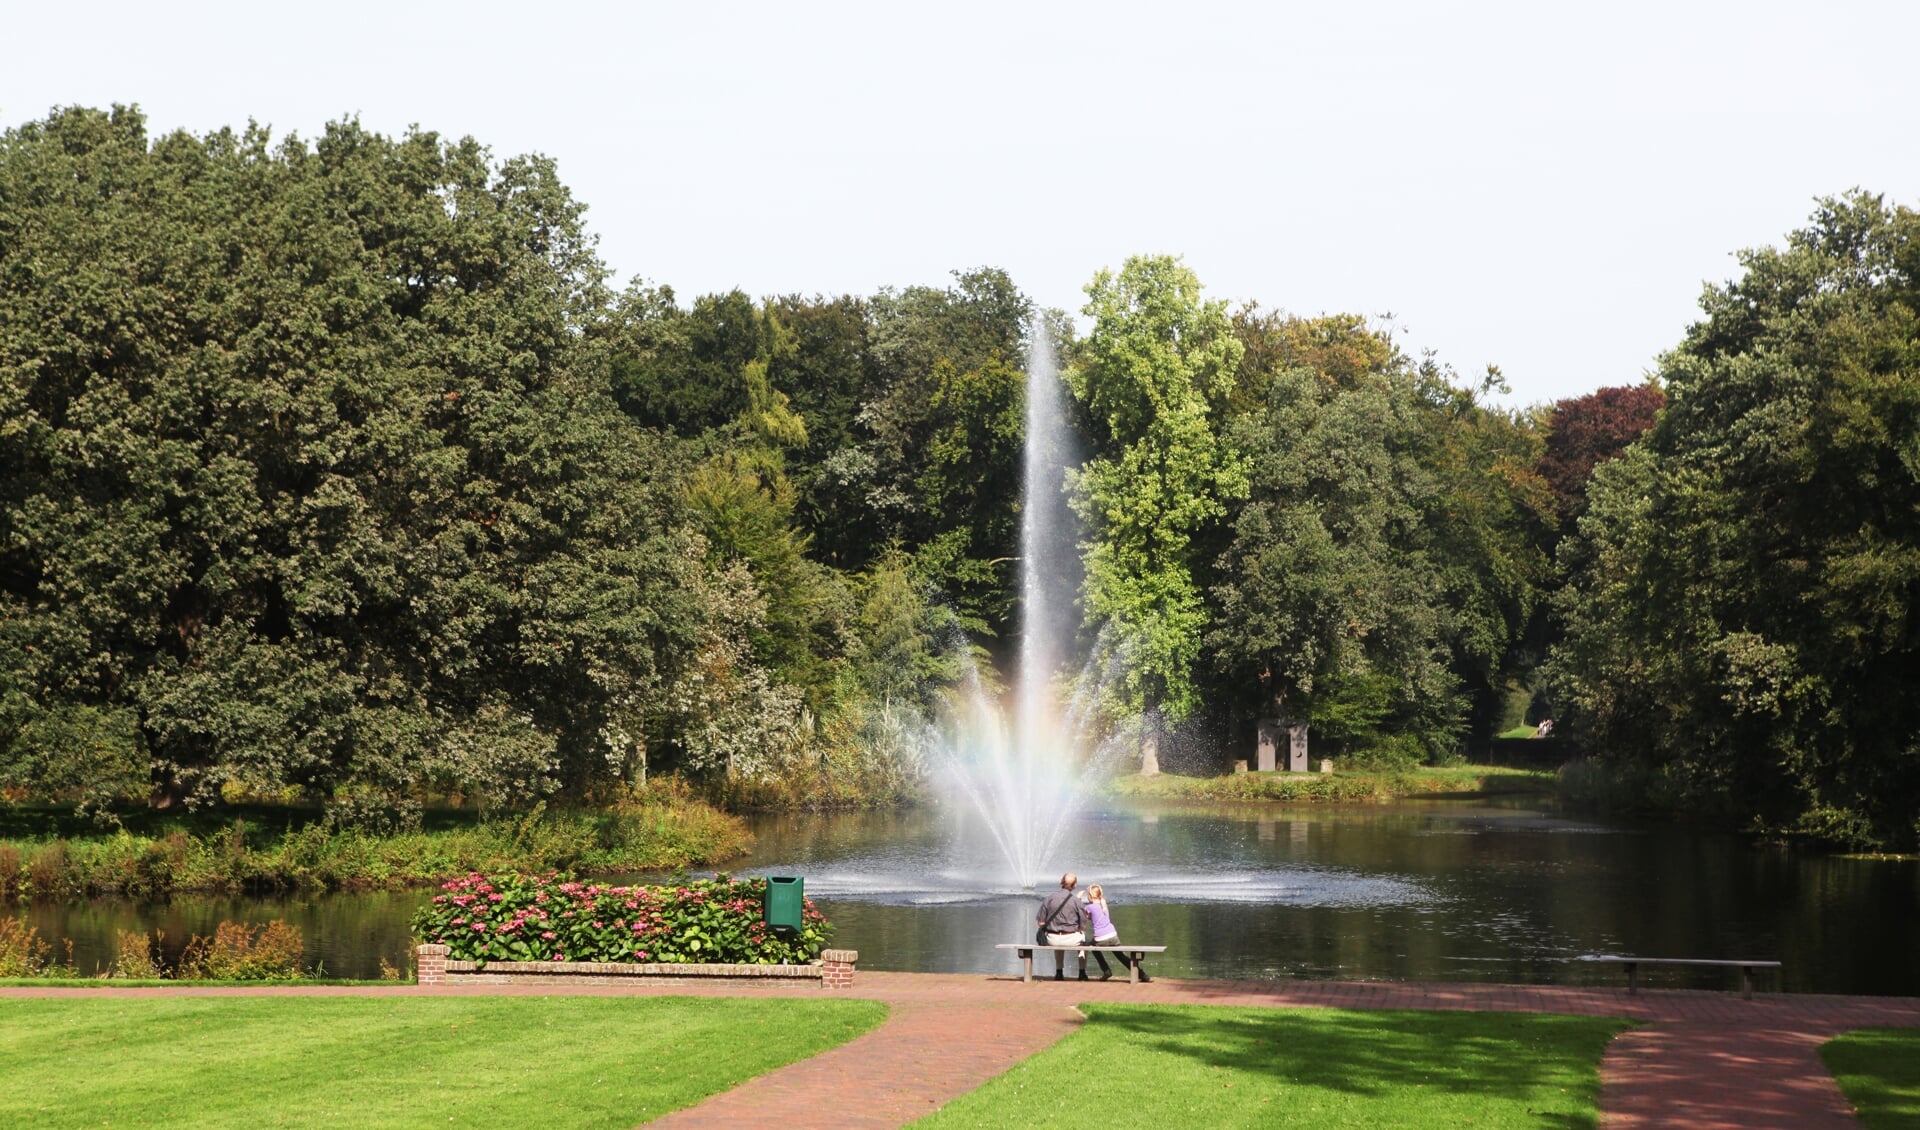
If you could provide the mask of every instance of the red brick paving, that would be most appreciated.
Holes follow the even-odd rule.
[[[790,1128],[900,1126],[963,1094],[1072,1031],[1081,1001],[1135,1001],[1143,1003],[1544,1012],[1627,1017],[1642,1023],[1613,1042],[1601,1065],[1603,1126],[1627,1130],[1650,1127],[1739,1128],[1852,1126],[1856,1120],[1814,1050],[1829,1037],[1858,1027],[1920,1027],[1920,998],[1763,994],[1748,1002],[1734,993],[1650,989],[1629,997],[1622,988],[1303,981],[1243,982],[1157,980],[1150,985],[1037,981],[1029,986],[1011,977],[860,972],[852,990],[831,994],[881,1000],[890,1006],[890,1018],[876,1031],[820,1055],[760,1077],[660,1122],[673,1127],[736,1126],[760,1120]],[[806,982],[679,984],[643,982],[628,986],[347,987],[291,986],[251,989],[0,989],[4,996],[296,993],[320,995],[552,995],[569,992],[609,995],[823,996],[824,990]]]

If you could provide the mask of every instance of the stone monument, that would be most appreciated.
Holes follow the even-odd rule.
[[[1277,766],[1278,748],[1284,729],[1282,720],[1275,718],[1264,718],[1257,721],[1257,732],[1255,768],[1261,772],[1273,772]]]
[[[1286,725],[1289,752],[1288,767],[1289,771],[1305,773],[1309,771],[1308,749],[1308,724],[1303,721],[1290,721]]]

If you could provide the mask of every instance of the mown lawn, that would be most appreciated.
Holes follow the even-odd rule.
[[[878,1002],[851,1000],[731,1000],[688,998],[495,997],[491,998],[247,997],[177,997],[138,999],[0,1000],[0,1127],[143,1127],[570,1128],[631,1126],[722,1092],[753,1076],[828,1049],[879,1025],[887,1009]]]
[[[1609,1040],[1631,1024],[1622,1019],[1510,1013],[1412,1012],[1086,1004],[1087,1023],[1059,1043],[915,1125],[935,1128],[1086,1125],[1108,1130],[1179,1127],[1592,1127],[1598,1123],[1599,1059]]]
[[[1920,1130],[1920,1029],[1862,1029],[1845,1034],[1821,1046],[1820,1055],[1868,1130]]]

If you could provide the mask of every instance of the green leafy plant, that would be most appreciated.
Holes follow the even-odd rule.
[[[603,886],[554,876],[485,876],[475,873],[449,882],[413,919],[414,932],[423,942],[449,945],[449,956],[457,960],[779,964],[812,961],[824,946],[830,925],[809,899],[804,901],[802,929],[792,934],[770,929],[761,918],[766,879],[733,880],[724,876],[663,886]]]

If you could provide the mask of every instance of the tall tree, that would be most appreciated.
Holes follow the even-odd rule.
[[[627,741],[665,686],[698,618],[686,594],[673,453],[614,413],[592,340],[606,296],[580,211],[546,159],[493,160],[479,143],[416,132],[395,140],[338,122],[312,143],[250,131],[150,138],[137,111],[69,109],[0,136],[0,724],[0,750],[38,720],[103,711],[130,723],[94,731],[132,735],[160,803],[208,796],[225,782],[306,786],[345,808],[417,796],[427,782],[522,796],[601,774],[642,754]]]
[[[1909,690],[1920,677],[1920,442],[1920,213],[1855,193],[1822,202],[1809,227],[1790,236],[1785,246],[1744,253],[1742,278],[1704,293],[1704,317],[1660,366],[1669,401],[1654,430],[1624,457],[1598,468],[1588,489],[1589,511],[1561,550],[1572,580],[1558,604],[1569,634],[1554,656],[1560,690],[1595,749],[1653,773],[1665,793],[1759,823],[1854,844],[1912,844],[1920,839],[1920,721]]]
[[[1652,427],[1667,399],[1659,386],[1650,383],[1637,386],[1606,387],[1580,397],[1557,400],[1547,420],[1548,433],[1537,470],[1554,492],[1556,508],[1561,522],[1570,526],[1585,510],[1585,487],[1595,467],[1617,456]]]
[[[1031,305],[1002,270],[984,268],[956,274],[953,286],[884,290],[867,302],[869,387],[842,441],[808,476],[806,514],[827,559],[846,568],[864,567],[897,548],[912,554],[916,574],[942,591],[974,633],[999,634],[1010,614],[1023,402],[1020,362]]]
[[[1423,759],[1456,743],[1464,705],[1449,639],[1453,618],[1425,518],[1444,491],[1431,460],[1432,405],[1421,373],[1386,337],[1350,314],[1302,320],[1248,309],[1236,315],[1236,328],[1248,348],[1240,373],[1228,437],[1249,458],[1251,497],[1233,516],[1230,539],[1213,571],[1216,608],[1208,634],[1209,649],[1227,681],[1224,693],[1257,711],[1307,720],[1336,750],[1376,756],[1388,749]]]
[[[1098,453],[1070,477],[1073,505],[1088,529],[1083,606],[1087,622],[1100,631],[1101,647],[1117,657],[1116,707],[1148,720],[1142,748],[1142,772],[1156,773],[1160,727],[1191,713],[1196,704],[1192,674],[1207,616],[1193,570],[1192,539],[1198,526],[1225,513],[1222,500],[1245,492],[1245,470],[1214,431],[1208,399],[1230,389],[1242,351],[1222,302],[1202,300],[1199,278],[1173,256],[1130,257],[1117,274],[1103,269],[1088,286],[1085,313],[1095,322],[1067,382],[1093,419]]]

